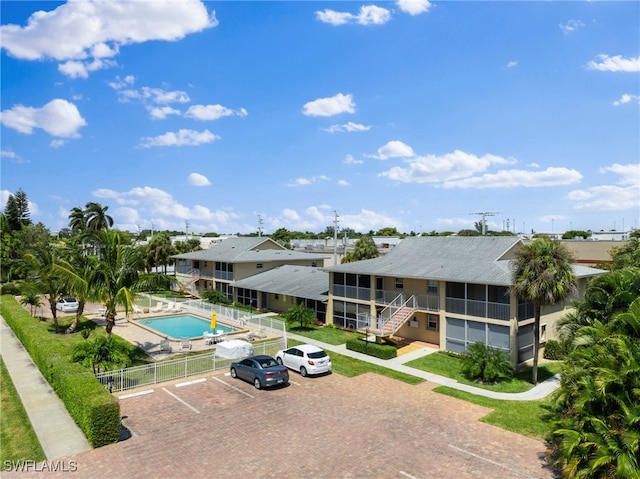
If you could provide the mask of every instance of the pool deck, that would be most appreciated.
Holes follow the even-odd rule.
[[[141,325],[135,324],[136,320],[181,314],[192,314],[207,319],[191,310],[187,309],[179,312],[175,311],[169,311],[142,313],[136,314],[130,313],[127,319],[122,312],[116,318],[116,322],[112,332],[142,349],[156,360],[162,360],[179,354],[188,352],[211,351],[215,350],[215,344],[206,344],[203,338],[198,338],[191,341],[192,350],[181,349],[181,343],[179,339],[172,341],[172,352],[160,351],[160,340],[166,339],[164,335],[158,334]],[[256,331],[248,324],[243,331],[227,334],[227,339],[242,339],[247,337],[247,333]],[[95,323],[101,326],[105,326],[105,319],[99,314],[87,314]],[[222,318],[218,322],[237,328],[238,326],[228,323]],[[275,334],[267,333],[267,338],[277,338]],[[271,316],[273,313],[267,313],[261,316]]]

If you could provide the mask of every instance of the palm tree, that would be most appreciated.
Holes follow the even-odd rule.
[[[606,324],[596,320],[592,326],[585,326],[579,330],[574,341],[576,347],[567,359],[562,372],[560,388],[555,393],[552,402],[558,417],[554,424],[555,447],[557,452],[557,463],[562,469],[565,478],[640,478],[640,368],[640,299],[636,299],[629,308],[628,312],[619,314],[610,322]]]
[[[78,233],[82,233],[86,228],[85,214],[84,210],[80,207],[74,207],[71,211],[69,218],[69,226],[73,232]]]
[[[569,250],[559,241],[550,239],[546,237],[540,237],[533,241],[523,245],[517,253],[513,262],[512,285],[511,289],[517,296],[533,303],[534,307],[534,337],[532,383],[537,385],[537,374],[540,338],[540,319],[542,306],[554,304],[565,299],[576,290],[576,280],[571,265],[573,259]]]
[[[29,253],[25,253],[20,266],[24,271],[27,277],[27,281],[37,286],[39,293],[44,295],[48,301],[54,323],[56,334],[59,328],[57,317],[56,302],[63,292],[63,285],[55,268],[55,264],[59,261],[57,252],[50,244],[38,243],[31,249]]]
[[[21,283],[18,287],[21,293],[21,297],[20,302],[23,306],[29,305],[30,309],[31,316],[34,316],[35,312],[42,304],[41,298],[36,286],[28,283]]]
[[[362,236],[356,243],[354,248],[353,257],[353,261],[358,261],[368,259],[375,258],[379,256],[379,252],[371,236]]]
[[[136,297],[140,292],[158,289],[169,289],[173,281],[173,277],[161,274],[144,272],[144,259],[139,249],[134,247],[126,241],[127,236],[118,230],[101,229],[93,232],[92,238],[101,244],[100,258],[88,279],[91,286],[91,296],[103,303],[106,309],[106,332],[109,337],[115,324],[117,306],[123,306],[127,315],[132,309]]]
[[[84,215],[86,227],[90,230],[96,230],[107,229],[113,226],[114,222],[112,217],[107,214],[108,206],[103,207],[100,203],[92,202],[88,202],[85,207]]]
[[[315,312],[311,309],[307,307],[304,303],[297,303],[291,306],[285,315],[286,320],[291,323],[298,322],[301,328],[307,327],[307,324],[312,322],[315,318]]]

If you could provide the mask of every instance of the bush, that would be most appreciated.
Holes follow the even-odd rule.
[[[543,355],[544,358],[550,360],[564,360],[568,352],[565,344],[555,340],[548,340],[545,345]]]
[[[68,411],[83,432],[92,446],[97,447],[118,442],[121,427],[119,402],[99,382],[91,372],[79,364],[70,362],[70,354],[60,343],[52,339],[50,333],[24,310],[12,296],[4,295],[0,307],[1,314],[30,355],[42,374],[63,402]]]
[[[15,283],[11,282],[7,283],[5,283],[0,286],[0,294],[5,295],[11,295],[15,296],[20,294],[20,293]]]
[[[366,342],[361,339],[351,339],[346,342],[346,348],[354,351],[387,360],[397,357],[397,350],[394,346],[378,344],[373,342]]]
[[[479,380],[486,383],[490,383],[505,379],[513,378],[514,368],[506,352],[492,348],[481,342],[476,342],[468,347],[466,352],[461,355],[462,361],[462,372],[466,374],[473,380]]]

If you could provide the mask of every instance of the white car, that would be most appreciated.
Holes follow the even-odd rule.
[[[324,350],[314,345],[305,344],[279,351],[276,355],[276,359],[278,363],[283,365],[290,369],[297,371],[303,376],[312,375],[331,372],[331,359]]]
[[[68,298],[63,298],[57,301],[56,305],[56,309],[64,313],[76,313],[79,307],[79,304],[76,298],[70,297],[66,297]]]

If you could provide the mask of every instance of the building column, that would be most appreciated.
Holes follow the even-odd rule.
[[[518,330],[519,326],[518,319],[518,303],[516,295],[512,293],[510,296],[510,319],[509,323],[510,339],[510,357],[511,361],[514,366],[518,364],[518,351],[519,347],[518,340]]]
[[[333,292],[333,272],[330,272],[328,297],[326,310],[325,317],[325,325],[334,324],[333,315],[333,301],[334,297]]]

